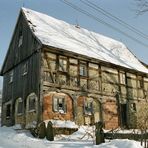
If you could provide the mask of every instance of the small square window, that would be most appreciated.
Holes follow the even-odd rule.
[[[87,66],[84,64],[80,64],[80,75],[83,76],[87,76]]]

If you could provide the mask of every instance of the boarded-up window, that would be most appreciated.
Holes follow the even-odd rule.
[[[85,100],[84,109],[84,113],[87,115],[92,115],[93,113],[93,101],[91,97],[91,99],[87,98]]]
[[[80,67],[80,75],[83,76],[87,76],[87,68],[86,64],[82,64],[81,62]]]
[[[59,70],[65,72],[67,72],[67,58],[62,56],[60,56],[59,59]]]
[[[34,110],[35,110],[36,104],[36,100],[35,96],[30,96],[29,99],[29,111]]]
[[[6,107],[6,118],[9,118],[11,114],[11,104],[8,104]]]
[[[17,114],[22,114],[23,112],[23,102],[21,98],[20,97],[18,101]]]
[[[54,97],[53,98],[53,111],[63,113],[67,112],[66,111],[66,109],[65,98],[63,97],[64,98],[56,96]]]

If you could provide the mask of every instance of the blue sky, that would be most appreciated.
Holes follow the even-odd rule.
[[[3,61],[7,51],[12,35],[17,19],[20,9],[22,6],[33,9],[34,10],[45,13],[58,19],[60,19],[72,24],[76,24],[78,22],[80,26],[87,29],[110,37],[123,42],[139,59],[148,64],[148,46],[147,48],[135,42],[121,34],[103,25],[88,17],[81,13],[74,10],[58,0],[0,0],[0,66],[2,66]],[[144,33],[148,35],[148,13],[146,13],[142,15],[137,17],[135,12],[134,9],[136,8],[135,4],[135,0],[91,0],[91,2],[93,2],[102,8],[109,12],[118,17],[127,23],[142,31]],[[146,40],[137,36],[133,33],[125,28],[116,23],[91,9],[87,7],[78,0],[68,0],[70,1],[84,9],[94,14],[94,15],[119,28],[123,31],[140,40],[148,44]],[[0,88],[2,85],[2,80],[0,77]]]

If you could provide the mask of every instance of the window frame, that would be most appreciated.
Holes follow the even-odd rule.
[[[85,115],[89,115],[89,116],[93,115],[93,98],[92,100],[88,100],[88,98],[85,98],[84,103],[84,113]]]
[[[52,103],[52,107],[53,105],[52,109],[55,113],[56,112],[63,114],[66,114],[67,112],[66,107],[67,107],[66,103],[66,99],[63,95],[63,97],[59,96],[61,97],[57,96],[53,96],[52,101],[53,99]],[[59,105],[62,104],[62,107]],[[56,100],[56,101],[55,102],[55,100]]]
[[[31,95],[30,97],[29,95],[28,102],[28,111],[31,112],[36,111],[36,96],[35,95]],[[32,103],[35,105],[33,107],[29,105]],[[33,100],[35,102],[31,102],[31,103],[29,102]]]
[[[22,115],[23,113],[23,102],[22,98],[18,98],[17,107],[17,115]],[[21,102],[21,107],[20,105]],[[20,110],[21,108],[21,112]]]
[[[85,77],[87,77],[88,76],[87,71],[87,64],[85,63],[80,63],[79,66],[79,75]]]
[[[59,71],[64,72],[68,72],[68,61],[67,57],[61,56],[59,56]],[[65,62],[65,63],[64,64],[64,62]]]

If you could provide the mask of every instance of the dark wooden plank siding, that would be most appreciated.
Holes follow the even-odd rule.
[[[34,36],[27,23],[27,22],[23,16],[21,12],[18,20],[18,24],[17,22],[16,26],[10,45],[8,51],[3,68],[2,73],[2,75],[6,72],[13,68],[14,66],[18,64],[22,61],[24,60],[32,54],[38,49],[40,48],[40,44],[36,38]],[[23,38],[23,42],[21,46],[19,48],[18,44],[20,36],[20,31],[22,31]]]

